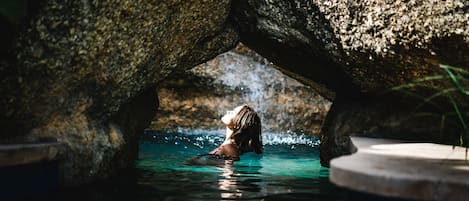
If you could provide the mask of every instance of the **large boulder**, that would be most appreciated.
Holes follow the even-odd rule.
[[[155,113],[158,104],[155,85],[176,69],[186,69],[206,61],[223,52],[234,47],[238,39],[237,34],[226,20],[230,10],[230,0],[208,2],[171,0],[167,1],[136,1],[132,0],[116,1],[109,0],[99,1],[70,1],[48,0],[19,6],[28,12],[19,18],[4,15],[5,9],[0,10],[2,31],[8,30],[8,43],[2,46],[0,62],[0,139],[1,143],[30,142],[53,140],[65,143],[64,160],[61,164],[63,184],[77,184],[94,181],[115,174],[117,170],[131,166],[136,157],[138,135],[149,124]]]
[[[392,87],[403,85],[417,79],[431,75],[444,73],[438,64],[447,64],[469,69],[469,23],[468,1],[460,0],[440,1],[436,0],[426,1],[391,1],[383,0],[357,1],[335,0],[331,1],[315,0],[240,0],[234,1],[232,17],[240,33],[241,41],[281,67],[286,72],[296,77],[318,83],[315,87],[327,97],[335,100],[322,130],[321,156],[326,166],[330,159],[352,151],[348,134],[425,140],[451,143],[455,137],[450,135],[458,131],[446,130],[453,126],[443,124],[443,131],[439,126],[444,118],[424,116],[410,116],[415,113],[415,101],[394,93],[380,94]],[[414,93],[422,92],[424,96],[434,93],[433,88],[448,87],[447,83],[435,81],[427,86],[415,88]],[[449,136],[441,138],[441,132]],[[445,104],[444,99],[440,104]]]

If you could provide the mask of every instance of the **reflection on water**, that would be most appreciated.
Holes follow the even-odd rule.
[[[240,175],[238,174],[237,176],[233,170],[233,164],[231,163],[227,163],[222,167],[217,168],[223,172],[220,174],[220,178],[218,181],[219,189],[222,193],[220,195],[222,199],[230,199],[241,198],[242,196],[243,190],[240,189],[243,184],[244,183],[239,181],[235,178]],[[251,191],[258,192],[260,188],[254,183],[250,182],[248,188],[244,188],[247,190]]]

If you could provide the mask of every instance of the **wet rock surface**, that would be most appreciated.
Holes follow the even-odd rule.
[[[261,118],[263,131],[304,133],[309,134],[318,134],[325,116],[331,104],[328,100],[322,97],[311,88],[302,84],[278,71],[274,65],[267,60],[240,43],[236,48],[190,70],[176,73],[168,77],[164,84],[159,87],[158,93],[160,97],[160,107],[150,128],[157,129],[223,129],[225,125],[219,120],[226,112],[239,105],[246,103],[250,105],[257,111]]]
[[[426,76],[445,73],[438,64],[448,64],[469,70],[469,26],[468,1],[457,0],[447,1],[394,1],[378,0],[355,2],[339,0],[331,1],[282,0],[265,1],[244,0],[233,2],[232,18],[239,30],[242,42],[281,67],[285,71],[298,78],[315,81],[319,85],[313,85],[323,96],[335,98],[327,95],[327,91],[333,91],[340,100],[333,103],[332,112],[328,114],[322,133],[322,152],[324,165],[332,158],[349,152],[350,146],[349,135],[373,135],[377,137],[393,137],[418,140],[422,136],[437,136],[429,141],[446,142],[454,140],[461,131],[444,133],[450,135],[441,141],[441,129],[434,125],[442,125],[443,115],[437,116],[434,120],[416,115],[415,108],[419,103],[414,100],[403,98],[398,94],[387,94],[381,97],[381,92]],[[438,89],[452,87],[451,82],[431,81],[428,85],[410,89],[424,97],[436,93]],[[448,99],[436,101],[445,107],[443,113],[448,112]],[[425,108],[422,112],[435,112],[434,109]],[[443,123],[443,127],[448,128],[452,127]]]
[[[60,1],[50,0],[39,3],[33,12],[15,32],[10,33],[12,40],[10,49],[3,51],[0,61],[0,116],[0,138],[3,143],[19,141],[40,141],[44,139],[53,139],[66,144],[65,160],[61,169],[64,184],[77,184],[94,181],[115,174],[116,170],[130,166],[136,155],[136,140],[152,119],[157,105],[155,85],[175,69],[187,69],[207,60],[233,47],[237,41],[237,34],[226,21],[230,8],[230,1],[221,1],[206,3],[191,1]]]

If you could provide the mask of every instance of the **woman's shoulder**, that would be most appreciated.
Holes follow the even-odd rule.
[[[217,148],[217,149],[210,153],[214,154],[228,156],[234,157],[238,157],[239,159],[239,151],[236,145],[235,145],[231,143],[227,144],[223,144]]]
[[[202,154],[195,157],[189,160],[188,163],[194,165],[216,165],[220,164],[231,163],[234,161],[238,161],[240,160],[238,148],[233,144],[229,143],[231,144],[223,144],[207,154]]]

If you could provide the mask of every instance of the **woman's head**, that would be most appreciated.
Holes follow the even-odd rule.
[[[233,134],[229,137],[234,140],[239,149],[241,153],[253,151],[259,154],[262,153],[262,146],[261,125],[261,121],[258,115],[252,108],[245,104],[235,108],[233,111],[228,111],[226,115],[222,117],[222,121],[233,131]]]

